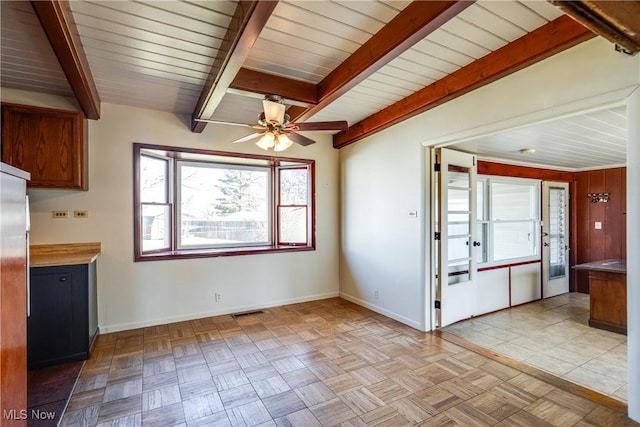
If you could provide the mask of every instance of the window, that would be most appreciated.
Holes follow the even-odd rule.
[[[315,245],[314,227],[313,190],[314,161],[279,157],[259,156],[138,144],[134,144],[135,202],[134,216],[135,260],[146,260],[228,255],[314,249]]]
[[[540,208],[539,204],[540,196],[540,182],[535,180],[499,177],[478,177],[477,184],[477,208],[478,236],[481,244],[477,260],[479,264],[495,265],[540,259]]]

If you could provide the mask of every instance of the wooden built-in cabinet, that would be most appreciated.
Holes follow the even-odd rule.
[[[2,103],[2,161],[30,173],[32,177],[28,187],[88,190],[87,173],[87,143],[86,120],[82,112]]]
[[[18,426],[26,426],[26,420],[21,416],[27,408],[27,378],[26,355],[27,347],[27,227],[26,182],[28,174],[4,164],[0,164],[1,169],[0,192],[0,239],[1,243],[0,256],[1,260],[0,267],[1,284],[0,293],[0,370],[1,377],[0,386],[0,423],[3,427]]]
[[[576,265],[575,270],[587,272],[589,280],[590,310],[589,325],[593,327],[623,334],[627,334],[627,304],[626,261],[618,259],[611,259]]]

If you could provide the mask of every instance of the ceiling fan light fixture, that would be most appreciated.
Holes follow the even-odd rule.
[[[276,145],[276,135],[272,132],[267,132],[263,134],[263,136],[256,143],[257,146],[265,150],[268,150],[275,147]]]
[[[277,152],[279,151],[283,151],[287,149],[292,146],[293,142],[286,134],[279,134],[276,139],[275,145],[273,149]]]
[[[283,103],[279,102],[275,102],[271,100],[265,99],[263,103],[265,118],[267,122],[272,123],[282,124],[284,121],[286,107]]]

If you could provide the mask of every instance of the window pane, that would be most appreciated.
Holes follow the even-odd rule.
[[[458,235],[467,235],[467,237],[470,233],[469,224],[470,226],[469,222],[463,222],[459,223],[451,222],[448,225],[448,232],[449,236]]]
[[[468,190],[448,189],[448,199],[449,212],[454,211],[460,211],[467,212],[471,209],[469,207],[470,197],[470,193]]]
[[[477,236],[480,246],[476,248],[476,259],[477,263],[488,263],[488,232],[489,224],[486,222],[479,222],[477,230]]]
[[[307,243],[307,211],[306,207],[279,207],[279,218],[280,222],[279,231],[279,243]]]
[[[266,244],[270,242],[269,187],[269,169],[249,169],[207,165],[180,164],[180,234],[182,247],[195,246],[205,247],[224,246],[240,246],[252,244]]]
[[[477,219],[480,221],[488,219],[486,213],[487,210],[485,204],[486,198],[485,193],[486,189],[485,180],[478,180],[476,184],[477,190],[476,192],[477,196],[477,201],[476,199],[477,207],[476,211]]]
[[[140,156],[140,198],[141,202],[154,203],[166,203],[168,195],[167,186],[168,164],[168,160],[147,156]]]
[[[307,169],[281,169],[279,174],[280,178],[280,205],[306,205],[308,201],[308,173]]]
[[[537,200],[538,196],[537,186],[532,184],[495,182],[491,184],[491,203],[492,209],[491,214],[493,220],[532,219],[536,219],[539,217]]]
[[[449,165],[448,172],[448,188],[456,187],[468,189],[470,181],[469,168],[467,168],[455,165]]]
[[[166,204],[161,205],[153,204],[155,205],[142,204],[142,252],[153,251],[170,248],[170,205]]]
[[[517,258],[534,256],[537,255],[537,240],[534,221],[528,221],[526,222],[500,223],[494,223],[493,228],[493,250],[494,254],[493,259],[496,261]]]
[[[470,238],[470,222],[471,218],[470,213],[471,205],[470,172],[468,168],[455,165],[448,165],[448,183],[447,192],[448,202],[447,206],[448,232],[448,281],[449,285],[465,282],[469,279],[470,263],[471,263],[469,242]]]
[[[456,265],[468,265],[469,261],[469,238],[466,236],[459,238],[450,238],[448,241],[448,258],[450,266]]]

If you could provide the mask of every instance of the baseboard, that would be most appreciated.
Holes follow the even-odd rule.
[[[342,292],[340,292],[339,296],[344,299],[369,309],[385,316],[393,319],[406,325],[421,331],[425,332],[421,323],[414,320],[406,317],[394,312],[388,310],[364,300]]]
[[[99,326],[99,333],[101,334],[117,332],[141,328],[197,319],[209,317],[225,315],[274,307],[305,302],[325,299],[339,297],[339,292],[327,292],[329,293],[318,294],[269,302],[265,304],[258,304],[227,307],[221,309],[168,317],[147,321],[124,323],[105,326]]]

